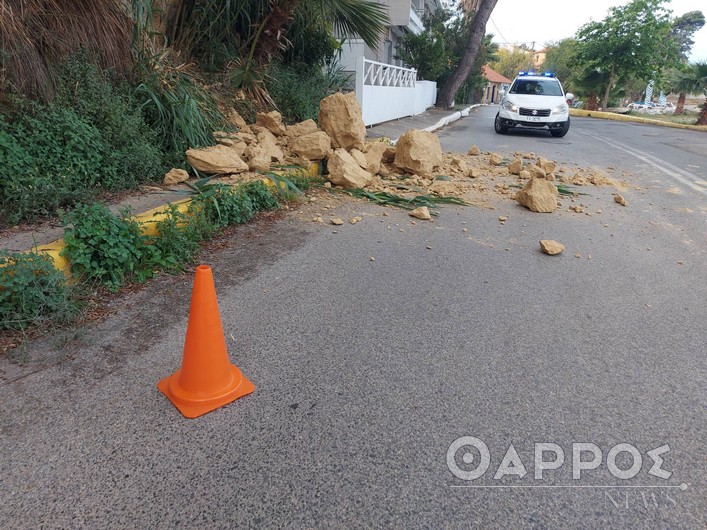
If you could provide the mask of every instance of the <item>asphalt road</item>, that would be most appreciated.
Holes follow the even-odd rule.
[[[307,222],[326,197],[276,221],[262,220],[234,231],[226,247],[210,253],[231,358],[257,387],[255,393],[198,419],[186,421],[156,388],[156,382],[179,367],[192,278],[164,276],[114,304],[115,314],[99,325],[81,328],[70,336],[49,336],[26,351],[31,362],[19,367],[3,361],[0,394],[0,528],[462,527],[467,528],[704,528],[707,521],[705,314],[707,283],[704,188],[707,135],[645,126],[576,119],[567,137],[558,140],[538,133],[497,136],[491,130],[492,109],[485,108],[439,132],[445,148],[465,151],[474,142],[484,150],[535,152],[551,158],[609,167],[627,184],[628,208],[613,203],[611,187],[592,188],[580,199],[592,216],[563,210],[539,215],[499,197],[494,210],[475,207],[444,207],[434,222],[412,221],[403,210],[385,210],[360,201],[334,204],[337,215],[364,217],[361,222],[338,227]],[[447,465],[449,445],[464,436],[480,439],[490,451],[489,471],[473,481],[456,477]],[[556,443],[564,450],[565,464],[536,478],[535,443]],[[573,480],[574,443],[593,443],[602,451],[601,465]],[[640,451],[642,464],[633,479],[616,478],[633,463],[624,451],[609,468],[611,448],[624,442]],[[456,470],[477,470],[481,452],[451,451]],[[560,240],[568,249],[554,258],[539,253],[538,239]],[[511,442],[519,457],[503,468],[519,474],[494,479]],[[664,479],[647,452],[668,444],[661,468],[671,474]],[[646,144],[648,154],[632,154]]]

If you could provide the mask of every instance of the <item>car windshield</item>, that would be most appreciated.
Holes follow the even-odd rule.
[[[510,90],[510,94],[529,95],[563,96],[559,82],[555,79],[517,79],[512,86]]]

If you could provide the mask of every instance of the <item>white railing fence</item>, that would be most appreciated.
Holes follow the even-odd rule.
[[[436,83],[428,81],[416,81],[417,70],[405,68],[369,60],[360,56],[356,62],[356,96],[362,111],[364,124],[368,126],[399,118],[419,114],[435,104],[436,97]]]

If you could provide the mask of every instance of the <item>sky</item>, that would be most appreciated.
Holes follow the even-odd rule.
[[[567,0],[538,0],[531,2],[515,0],[499,0],[487,25],[487,33],[494,33],[494,42],[519,44],[524,43],[530,46],[535,42],[535,51],[543,48],[546,43],[573,36],[582,25],[591,20],[602,21],[608,14],[609,8],[627,4],[628,0],[591,0],[587,1]],[[701,10],[707,17],[707,2],[703,0],[672,0],[664,5],[673,12],[670,17],[674,18],[690,11]],[[692,61],[707,61],[707,25],[693,35],[694,44],[688,60]]]

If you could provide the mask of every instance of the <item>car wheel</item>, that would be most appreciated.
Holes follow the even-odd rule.
[[[504,126],[500,118],[499,113],[497,113],[494,123],[494,128],[496,133],[501,134],[506,134],[508,130],[508,127]]]
[[[560,129],[555,129],[550,131],[553,137],[563,137],[566,135],[570,128],[570,119],[569,116],[566,122],[565,121],[562,128]]]

